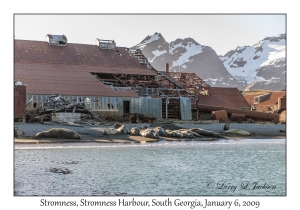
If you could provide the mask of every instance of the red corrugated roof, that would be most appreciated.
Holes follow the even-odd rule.
[[[260,103],[256,106],[270,106],[274,105],[278,103],[278,99],[279,97],[286,96],[286,91],[279,91],[277,92],[271,92],[271,94],[267,97]]]
[[[249,107],[250,105],[249,104],[237,88],[233,88],[215,87],[211,87],[210,90],[210,94],[209,96],[201,95],[198,96],[198,104],[203,104],[213,106],[225,107],[230,108],[245,107]]]
[[[55,94],[59,93],[63,95],[105,96],[120,97],[140,97],[133,91],[120,91],[116,93],[109,87],[103,84],[99,81],[92,75],[88,72],[91,70],[90,68],[76,65],[59,65],[32,63],[31,64],[15,63],[15,80],[20,80],[25,85],[27,85],[27,90],[26,90],[28,94]]]
[[[139,97],[134,91],[120,91],[116,93],[110,88],[104,85],[89,73],[91,72],[100,73],[128,74],[149,75],[156,76],[158,71],[146,69],[146,66],[140,65],[136,59],[128,54],[125,48],[121,47],[117,47],[122,56],[117,55],[115,50],[110,50],[100,49],[97,45],[74,44],[70,43],[66,46],[49,46],[47,42],[22,40],[15,40],[14,52],[15,70],[15,79],[22,81],[27,87],[27,93],[32,94],[55,94],[59,93],[65,95],[115,96]]]
[[[253,106],[254,104],[254,97],[261,95],[263,95],[261,93],[259,94],[253,94],[243,95],[243,96],[250,105]]]

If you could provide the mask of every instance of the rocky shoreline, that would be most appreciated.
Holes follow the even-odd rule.
[[[136,143],[155,142],[163,140],[170,141],[202,141],[217,140],[221,138],[213,137],[200,137],[186,138],[164,137],[159,137],[159,139],[153,139],[140,136],[133,136],[128,134],[104,135],[102,131],[106,128],[112,128],[114,123],[110,123],[93,125],[88,124],[74,125],[70,124],[46,123],[42,124],[32,123],[15,123],[15,127],[21,129],[25,132],[24,136],[14,139],[14,143],[50,143],[73,142],[87,142],[110,143]],[[230,123],[230,129],[240,129],[254,134],[254,136],[245,136],[222,134],[225,123],[215,123],[205,124],[180,122],[171,124],[188,129],[195,128],[200,128],[214,132],[221,135],[223,139],[232,139],[237,140],[253,138],[259,139],[274,138],[286,138],[286,124],[255,123]],[[48,130],[52,128],[64,128],[72,130],[78,133],[81,137],[81,139],[63,139],[53,138],[37,139],[31,138],[39,132]],[[132,124],[123,124],[129,129],[140,126],[141,124],[134,123]],[[151,128],[172,123],[157,123],[150,125]]]

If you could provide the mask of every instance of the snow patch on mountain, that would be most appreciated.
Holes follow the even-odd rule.
[[[286,64],[278,61],[285,61],[285,49],[286,41],[282,34],[276,37],[267,38],[258,42],[256,45],[243,47],[237,47],[234,51],[228,52],[225,56],[221,56],[219,60],[223,61],[225,67],[231,75],[238,79],[244,79],[248,83],[260,81],[269,81],[270,79],[258,75],[258,71],[263,69],[267,66],[273,65],[275,67],[281,67]]]
[[[172,66],[181,66],[185,68],[186,67],[185,63],[193,61],[189,59],[191,58],[191,57],[202,52],[202,46],[200,45],[196,45],[196,43],[188,42],[187,41],[187,46],[182,45],[182,43],[177,44],[171,48],[170,47],[169,53],[172,54],[177,53],[176,49],[181,48],[185,49],[185,52],[180,54],[182,55],[175,61],[173,61]]]
[[[153,60],[157,57],[158,57],[163,54],[168,52],[166,50],[160,51],[161,50],[156,50],[151,52],[155,55],[154,56],[152,59],[149,59],[150,64],[152,61],[153,63]]]

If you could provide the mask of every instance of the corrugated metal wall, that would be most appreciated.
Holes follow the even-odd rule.
[[[26,116],[26,86],[19,85],[14,88],[14,118],[19,118],[24,120]]]
[[[63,96],[65,99],[70,101],[70,103],[76,103],[81,101],[85,98],[86,107],[92,111],[104,113],[106,112],[110,115],[114,113],[114,115],[119,115],[119,116],[123,115],[123,101],[130,101],[130,113],[136,113],[152,115],[158,119],[162,119],[162,102],[161,98],[148,98],[140,97],[142,98],[119,97],[109,97],[87,96]],[[33,103],[37,103],[37,105],[45,99],[48,95],[32,95],[28,94],[26,97],[26,103],[33,99],[27,106],[27,110],[34,110]]]
[[[139,98],[131,98],[130,101],[130,112],[133,113],[137,113],[151,115],[155,116],[157,119],[161,119],[162,117],[162,99],[160,98],[146,98],[143,97]]]
[[[181,97],[180,100],[180,106],[181,116],[181,120],[192,120],[191,106],[191,102],[190,98],[185,97]]]

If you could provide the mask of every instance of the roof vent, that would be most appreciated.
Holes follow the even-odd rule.
[[[46,37],[46,41],[47,41],[49,45],[62,46],[66,46],[67,44],[67,37],[64,35],[55,35],[47,34]]]
[[[100,47],[102,49],[114,49],[116,48],[116,44],[114,40],[106,40],[98,39],[97,37],[96,41],[96,45]]]

